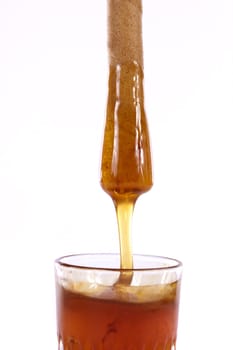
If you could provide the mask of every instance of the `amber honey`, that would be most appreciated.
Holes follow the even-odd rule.
[[[121,258],[121,264],[122,268],[132,268],[133,264],[131,246],[131,224],[133,211],[135,203],[138,197],[149,190],[152,186],[152,171],[150,145],[149,134],[146,116],[144,108],[143,75],[142,69],[136,62],[132,62],[114,66],[110,66],[109,77],[109,91],[107,104],[106,121],[102,155],[101,178],[101,187],[110,195],[114,202],[116,210],[118,223]]]
[[[89,297],[66,289],[60,286],[57,287],[58,313],[58,322],[59,338],[63,344],[64,350],[169,350],[175,350],[176,339],[177,335],[177,323],[179,300],[179,289],[176,282],[173,286],[173,295],[166,298],[166,292],[161,300],[153,300],[153,294],[150,296],[149,301],[143,300],[143,302],[132,302],[110,299],[106,296],[102,298]]]
[[[104,139],[102,155],[102,163],[101,172],[102,170],[101,183],[102,187],[116,202],[127,198],[133,200],[143,193],[149,190],[152,185],[152,171],[150,145],[148,126],[144,106],[143,81],[143,69],[134,62],[126,64],[120,64],[110,68],[109,85],[109,91]]]

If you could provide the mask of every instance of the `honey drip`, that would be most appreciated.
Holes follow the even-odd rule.
[[[120,245],[121,263],[121,269],[133,269],[133,264],[131,237],[131,223],[134,206],[138,197],[149,190],[152,186],[152,172],[149,136],[147,121],[144,107],[144,103],[142,50],[141,27],[141,1],[137,0],[109,0],[109,58],[110,62],[109,69],[108,93],[105,128],[102,154],[101,173],[101,186],[110,196],[114,203],[116,211],[118,223]]]
[[[109,84],[109,92],[107,104],[107,112],[102,155],[101,180],[101,187],[110,195],[114,202],[117,214],[121,253],[121,267],[125,269],[132,269],[132,252],[130,240],[131,235],[130,231],[133,209],[138,196],[150,189],[152,185],[152,179],[151,158],[148,127],[144,108],[143,85],[143,70],[134,62],[115,65],[110,67]]]

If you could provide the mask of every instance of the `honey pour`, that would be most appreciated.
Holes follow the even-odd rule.
[[[143,81],[144,77],[143,62],[142,21],[142,0],[108,0],[108,40],[109,70],[108,93],[101,168],[101,186],[111,197],[115,206],[118,224],[121,262],[121,269],[133,269],[133,258],[131,240],[131,225],[133,212],[136,201],[140,195],[148,191],[152,186],[152,171],[150,145],[147,120],[144,108],[144,94]],[[123,272],[121,278],[125,278]]]

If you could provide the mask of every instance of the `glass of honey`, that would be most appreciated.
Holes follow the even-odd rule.
[[[131,239],[131,226],[134,207],[139,197],[151,189],[153,184],[152,173],[152,164],[149,131],[144,103],[144,69],[142,28],[143,0],[107,0],[107,18],[108,28],[107,32],[108,56],[108,91],[106,105],[106,115],[102,150],[100,183],[102,188],[111,198],[115,207],[119,236],[119,254],[85,254],[65,256],[56,260],[55,265],[56,287],[58,350],[175,350],[176,346],[180,290],[182,271],[182,264],[177,260],[164,257],[133,254]]]
[[[182,264],[177,260],[159,256],[139,255],[133,255],[134,265],[132,269],[120,269],[120,256],[116,254],[82,254],[62,257],[56,260],[55,264],[57,315],[58,350],[172,350],[176,349],[180,288],[182,273]]]

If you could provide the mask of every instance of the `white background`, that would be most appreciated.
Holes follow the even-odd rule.
[[[55,299],[53,273],[53,261],[57,256],[75,252],[98,251],[118,251],[117,229],[114,210],[111,200],[99,187],[99,168],[104,123],[107,88],[106,11],[106,1],[102,0],[39,0],[0,0],[0,334],[1,350],[20,349],[29,350],[56,349]],[[139,200],[135,210],[133,225],[133,252],[169,255],[183,260],[184,272],[180,316],[178,350],[230,349],[232,345],[232,320],[233,304],[232,297],[233,165],[233,0],[176,0],[154,1],[145,0],[144,15],[145,89],[147,115],[150,128],[154,169],[154,188]]]

